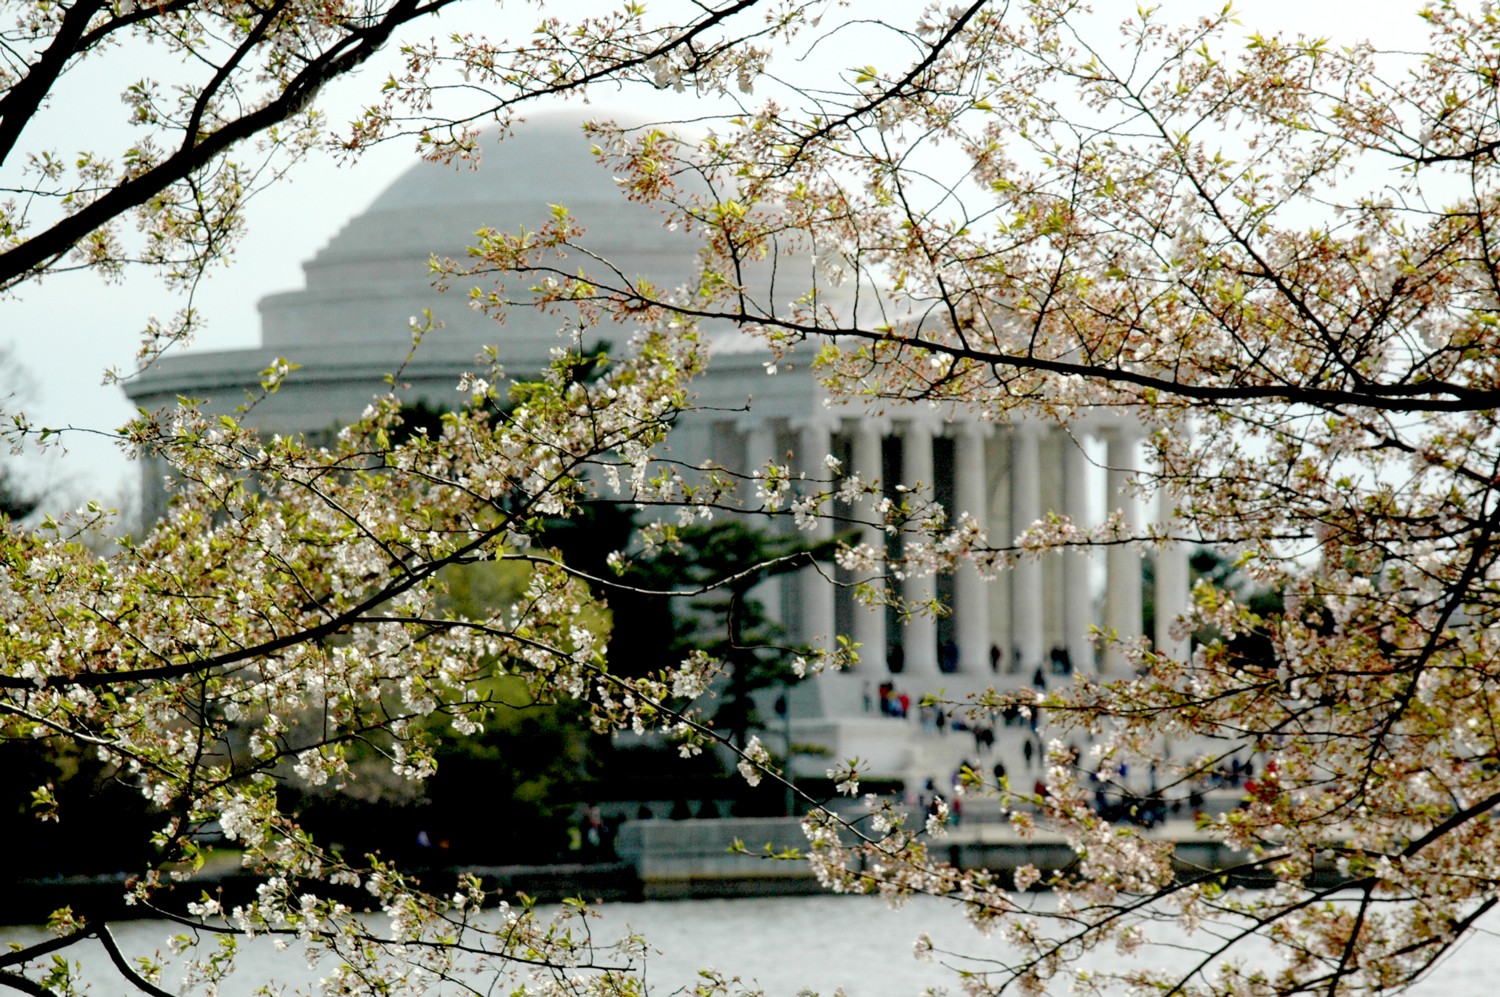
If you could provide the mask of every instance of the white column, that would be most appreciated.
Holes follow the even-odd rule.
[[[918,503],[931,499],[934,474],[932,425],[926,420],[914,419],[906,422],[902,437],[902,481],[911,491],[912,501]],[[938,675],[937,638],[936,620],[929,614],[917,614],[910,618],[905,628],[902,645],[906,672],[913,675]],[[902,592],[908,601],[915,604],[931,603],[935,596],[933,577],[929,574],[917,574],[909,569]]]
[[[1093,645],[1089,637],[1090,627],[1095,621],[1090,570],[1090,551],[1086,546],[1064,553],[1064,601],[1063,605],[1065,644],[1074,669],[1091,674],[1095,671]],[[1063,441],[1064,512],[1080,527],[1087,525],[1090,512],[1089,501],[1090,464],[1081,437]]]
[[[1142,636],[1142,586],[1141,557],[1136,549],[1126,544],[1110,545],[1107,552],[1106,627],[1122,640],[1131,641]],[[1138,529],[1137,502],[1126,486],[1135,469],[1138,433],[1134,426],[1118,426],[1109,432],[1107,439],[1108,499],[1111,510],[1120,512],[1124,531],[1133,535]],[[1118,674],[1126,668],[1125,661],[1117,650],[1105,654],[1104,672]]]
[[[1036,560],[1022,559],[1012,571],[1012,593],[1011,634],[1015,647],[1020,653],[1019,667],[1023,675],[1029,675],[1044,662],[1043,593],[1042,565]],[[1012,462],[1011,466],[1012,512],[1011,535],[1016,538],[1041,517],[1040,486],[1040,428],[1027,420],[1014,426],[1012,440]]]
[[[766,466],[776,460],[776,438],[774,428],[767,420],[748,418],[740,421],[738,427],[745,437],[745,455],[748,466],[747,473],[762,475]],[[784,622],[782,578],[774,577],[763,581],[750,591],[752,596],[762,602],[768,619],[779,624]],[[755,497],[755,482],[744,483],[745,493],[741,500],[747,508],[757,508],[759,504]],[[766,520],[763,524],[768,533],[779,533],[775,520]]]
[[[868,583],[877,596],[877,605],[870,607],[855,604],[853,639],[859,644],[860,667],[882,675],[887,667],[886,607],[878,599],[885,590],[885,566],[882,561]],[[864,484],[869,485],[883,480],[883,435],[888,426],[875,419],[859,419],[853,434],[852,459],[854,472]],[[877,494],[870,497],[860,517],[864,522],[859,531],[859,540],[883,556],[886,546],[886,538],[877,509],[881,497]]]
[[[816,647],[827,649],[836,645],[835,592],[832,561],[803,568],[798,577],[801,606],[802,640]],[[831,453],[833,426],[829,417],[814,417],[800,423],[798,464],[802,473],[801,490],[804,495],[827,491],[824,479],[829,478],[829,471],[823,460]],[[814,543],[831,539],[833,532],[832,524],[826,515],[819,515],[815,527],[806,532],[809,542]],[[832,510],[826,507],[821,511],[831,514]]]
[[[1154,637],[1156,650],[1179,661],[1185,659],[1190,652],[1190,641],[1185,638],[1175,638],[1170,634],[1179,617],[1187,611],[1190,601],[1189,545],[1182,540],[1172,540],[1162,546],[1156,554],[1154,599],[1155,605]],[[1176,532],[1181,525],[1175,514],[1175,498],[1165,489],[1158,495],[1160,520],[1163,530],[1170,535]]]
[[[959,565],[955,576],[954,607],[960,671],[976,674],[987,671],[990,646],[989,608],[986,584],[973,563]],[[992,428],[988,423],[963,423],[955,438],[954,494],[957,514],[952,517],[955,525],[960,515],[967,514],[986,527],[987,512],[985,442]]]
[[[995,434],[988,448],[991,460],[988,482],[988,522],[993,525],[990,531],[991,544],[1008,546],[1013,536],[1011,529],[1013,433],[1007,428]],[[988,586],[991,638],[994,671],[1004,675],[1014,670],[1013,654],[1014,640],[1011,621],[1014,571],[1004,570]]]

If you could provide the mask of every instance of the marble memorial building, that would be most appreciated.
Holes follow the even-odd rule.
[[[278,391],[255,407],[250,421],[268,433],[319,433],[356,418],[399,366],[407,397],[445,406],[456,403],[457,372],[472,368],[481,343],[498,343],[501,361],[513,375],[542,368],[557,343],[557,319],[517,308],[502,326],[468,308],[462,292],[440,295],[432,289],[427,264],[433,254],[461,258],[476,228],[536,227],[547,217],[549,203],[563,203],[590,228],[585,242],[600,256],[663,287],[688,281],[695,263],[693,242],[663,229],[645,209],[623,202],[610,175],[596,164],[574,117],[532,120],[499,147],[489,146],[480,172],[418,162],[304,265],[305,287],[261,300],[262,347],[255,349],[174,354],[126,386],[133,403],[151,410],[188,395],[230,411],[257,387],[261,371],[282,355],[302,366]],[[882,416],[827,405],[806,368],[766,377],[764,347],[732,329],[709,330],[709,369],[695,384],[702,410],[685,419],[670,438],[674,458],[744,469],[792,454],[819,474],[829,453],[866,480],[921,482],[954,514],[971,513],[1000,547],[1052,510],[1089,522],[1117,508],[1134,520],[1144,516],[1124,486],[1137,457],[1140,426],[1106,418],[1073,426],[1070,434],[1042,424],[981,421],[968,412],[888,405]],[[1122,548],[1105,553],[1049,555],[983,580],[973,568],[899,582],[913,599],[941,598],[951,613],[907,621],[856,605],[850,593],[811,569],[765,583],[759,593],[793,638],[819,644],[842,632],[862,644],[860,665],[848,672],[822,675],[793,689],[790,712],[793,740],[825,744],[836,756],[859,755],[877,772],[900,774],[912,765],[909,731],[865,706],[872,691],[887,680],[915,700],[940,690],[951,699],[985,689],[1029,686],[1038,672],[1119,667],[1097,657],[1089,632],[1097,626],[1128,636],[1143,633],[1143,563],[1140,553]],[[1188,598],[1186,550],[1169,549],[1156,556],[1155,606],[1182,607]],[[426,311],[443,324],[410,360],[410,318]],[[148,516],[162,509],[161,467],[146,467],[143,506]],[[1175,646],[1163,629],[1174,613],[1158,611],[1157,646]],[[864,527],[862,540],[878,547],[886,537],[875,527]]]

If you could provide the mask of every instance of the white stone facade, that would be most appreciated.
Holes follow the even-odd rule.
[[[305,265],[306,288],[262,300],[263,349],[174,355],[126,386],[134,404],[150,409],[189,395],[230,411],[256,388],[261,371],[281,356],[302,365],[278,392],[256,406],[250,420],[268,432],[317,434],[358,417],[373,395],[387,392],[386,375],[400,368],[406,397],[452,406],[459,372],[471,368],[482,343],[498,342],[500,361],[515,375],[542,368],[557,341],[557,319],[516,309],[502,326],[468,308],[462,289],[443,297],[430,287],[430,256],[461,257],[478,227],[536,228],[559,202],[590,227],[586,242],[597,255],[618,265],[626,277],[647,273],[658,287],[687,282],[695,263],[693,243],[663,229],[642,207],[623,204],[610,177],[592,161],[575,120],[531,122],[498,148],[480,172],[467,173],[431,164],[417,164]],[[1004,546],[1051,510],[1088,522],[1119,507],[1130,521],[1142,516],[1125,485],[1136,460],[1140,427],[1105,420],[1073,426],[1071,435],[1050,426],[983,422],[969,413],[889,406],[881,416],[826,405],[808,370],[796,367],[767,378],[764,353],[731,329],[711,330],[709,371],[697,384],[702,411],[683,421],[670,440],[674,459],[745,469],[794,453],[794,463],[821,475],[824,455],[832,454],[867,481],[918,483],[956,515],[969,512],[986,528],[992,545]],[[984,579],[970,566],[949,576],[907,578],[902,593],[919,602],[939,596],[952,613],[906,620],[855,605],[851,592],[810,569],[766,584],[759,592],[795,639],[821,645],[843,632],[862,645],[857,668],[800,685],[791,699],[795,740],[821,742],[838,755],[859,754],[879,771],[899,772],[911,766],[911,748],[886,720],[866,710],[870,690],[888,680],[916,699],[937,692],[955,699],[993,685],[1022,688],[1063,661],[1075,668],[1120,668],[1115,660],[1097,661],[1089,630],[1098,625],[1128,638],[1142,634],[1142,563],[1138,552],[1121,546],[1096,559],[1081,553],[1047,556]],[[1158,559],[1156,606],[1177,608],[1187,601],[1186,551],[1170,550]],[[866,521],[855,527],[861,540],[879,547],[888,541],[865,506],[833,510]],[[426,310],[442,325],[412,358],[409,320]],[[162,508],[161,468],[147,467],[143,507],[150,515]],[[832,535],[833,523],[821,523],[814,537]],[[1157,645],[1178,648],[1161,629]],[[1157,612],[1162,628],[1176,614]]]

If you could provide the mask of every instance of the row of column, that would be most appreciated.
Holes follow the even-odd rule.
[[[1025,423],[1001,427],[1010,434],[1010,461],[1003,473],[992,476],[986,443],[996,427],[981,423],[943,425],[935,420],[850,419],[846,443],[852,471],[866,483],[885,479],[884,439],[895,430],[901,436],[899,481],[918,491],[914,497],[931,500],[935,483],[934,436],[943,431],[953,439],[950,523],[968,513],[986,529],[993,546],[1005,546],[1050,510],[1043,497],[1043,426]],[[912,677],[940,675],[942,655],[957,658],[944,664],[961,672],[1031,670],[1048,662],[1044,565],[1039,558],[1024,558],[1011,569],[1008,627],[992,627],[990,585],[971,564],[957,570],[951,586],[953,647],[940,649],[938,622],[927,613],[910,618],[899,635],[888,632],[887,613],[857,607],[852,616],[852,639],[861,645],[861,662],[879,674],[889,669],[888,648],[901,655],[900,670]],[[1062,558],[1061,630],[1068,659],[1078,665],[1095,660],[1089,629],[1096,623],[1128,640],[1142,635],[1143,588],[1141,552],[1129,544],[1115,544],[1106,551],[1103,620],[1095,619],[1090,553],[1086,549],[1044,556]],[[1121,423],[1104,429],[1104,469],[1096,469],[1079,441],[1054,430],[1053,456],[1060,456],[1061,495],[1057,510],[1080,524],[1091,520],[1090,489],[1105,488],[1104,509],[1118,512],[1128,527],[1138,522],[1137,500],[1127,483],[1136,466],[1140,429]],[[1171,625],[1188,601],[1187,546],[1174,542],[1159,550],[1156,560],[1156,647],[1175,654],[1187,653],[1186,642],[1171,636]],[[836,589],[825,564],[783,582],[794,585],[802,640],[826,644],[837,631]],[[833,452],[840,420],[826,416],[792,424],[800,465],[810,480],[824,478],[823,457]],[[776,457],[776,432],[768,422],[745,420],[738,425],[751,467],[763,467]],[[859,541],[883,551],[888,541],[871,504],[857,511]],[[932,574],[911,574],[901,581],[903,595],[910,603],[929,603],[938,595]],[[780,580],[771,580],[759,594],[770,607],[785,599]],[[813,542],[833,536],[833,522],[821,517],[810,538]],[[1113,654],[1101,663],[1106,672],[1119,670],[1122,664]],[[1009,517],[991,515],[1001,505],[1009,505]],[[868,581],[879,590],[885,579],[873,578]]]

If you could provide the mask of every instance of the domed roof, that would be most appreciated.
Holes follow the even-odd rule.
[[[568,114],[550,114],[519,124],[511,135],[499,142],[488,136],[481,147],[482,158],[476,169],[462,162],[449,165],[428,161],[417,162],[374,200],[366,215],[479,203],[535,206],[541,196],[566,193],[570,202],[618,205],[622,200],[613,176],[599,163],[583,130],[583,120]]]
[[[471,310],[462,286],[443,296],[432,290],[429,262],[433,256],[463,259],[479,228],[503,230],[538,229],[550,216],[552,204],[564,204],[588,231],[581,241],[589,253],[618,267],[627,277],[646,276],[659,287],[673,287],[693,279],[697,241],[665,229],[655,210],[628,201],[611,173],[598,162],[578,117],[558,114],[521,123],[507,139],[486,145],[479,169],[421,161],[413,165],[305,265],[306,289],[270,296],[261,302],[264,345],[279,350],[340,343],[410,345],[407,317],[429,310],[446,327],[439,341],[472,351],[477,343],[498,341],[508,364],[535,352],[542,363],[555,340],[558,319],[514,308],[501,332],[493,320]],[[565,266],[597,266],[592,259]],[[530,281],[513,281],[523,290]]]

